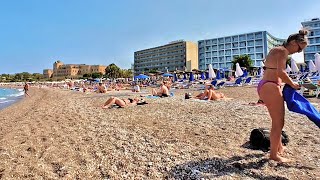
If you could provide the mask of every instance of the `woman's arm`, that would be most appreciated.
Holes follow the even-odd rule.
[[[293,82],[291,78],[288,75],[285,70],[286,66],[287,55],[286,54],[285,50],[279,49],[278,49],[274,56],[275,56],[275,60],[277,61],[277,74],[282,80],[285,83],[296,89],[300,87],[299,86]]]

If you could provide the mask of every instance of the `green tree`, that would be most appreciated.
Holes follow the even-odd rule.
[[[153,69],[148,72],[150,73],[157,73],[158,72],[157,69]]]
[[[121,76],[120,77],[126,78],[130,78],[134,75],[131,73],[133,73],[131,69],[121,69]]]
[[[106,72],[105,76],[108,78],[119,78],[121,74],[120,68],[113,63],[108,66],[107,67],[105,71]]]
[[[92,76],[90,77],[95,78],[99,78],[103,77],[103,75],[100,71],[99,73],[92,73]]]
[[[252,68],[253,62],[249,55],[241,55],[236,57],[235,57],[233,61],[232,60],[233,66],[234,71],[236,68],[236,63],[239,63],[240,67],[247,67],[245,68],[250,69],[251,66]]]

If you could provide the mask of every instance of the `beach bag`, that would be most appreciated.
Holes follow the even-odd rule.
[[[268,150],[270,147],[270,130],[265,128],[258,128],[252,130],[250,136],[250,144],[253,149],[255,149]],[[287,145],[289,141],[289,138],[287,134],[283,131],[282,132],[281,140],[284,145]]]
[[[185,93],[185,99],[190,99],[191,98],[191,94],[189,93]]]

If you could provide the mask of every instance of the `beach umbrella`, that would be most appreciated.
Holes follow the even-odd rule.
[[[205,72],[205,75],[206,79],[209,79],[209,72]]]
[[[194,76],[192,72],[190,74],[189,81],[194,81]]]
[[[300,72],[304,72],[305,71],[302,64],[300,64]]]
[[[165,77],[173,77],[173,75],[169,73],[166,73],[161,76]]]
[[[260,76],[263,76],[264,72],[264,68],[263,70],[264,65],[263,61],[260,61],[260,73],[259,71]]]
[[[187,73],[182,74],[184,75],[183,80],[186,80],[187,79],[186,74]]]
[[[174,75],[174,81],[178,81],[178,78],[176,72]]]
[[[291,66],[292,72],[297,73],[299,72],[299,69],[294,59],[292,57],[291,59]]]
[[[240,77],[247,77],[248,75],[248,73],[246,69],[243,70],[243,75]]]
[[[236,63],[236,69],[235,76],[238,77],[242,76],[243,74],[243,72],[239,64],[240,63]]]
[[[287,64],[286,72],[289,73],[292,71],[291,67],[288,65]]]
[[[149,77],[149,76],[142,74],[139,75],[134,77],[136,79],[148,79]]]
[[[221,76],[220,70],[217,70],[216,77],[216,79],[219,79],[217,80],[222,79]]]
[[[204,80],[206,79],[205,74],[204,72],[201,72],[201,79]]]
[[[311,59],[308,64],[309,70],[311,72],[316,72],[317,70],[315,65]]]
[[[211,79],[215,78],[216,76],[216,75],[213,69],[212,64],[209,64],[208,67],[209,70],[209,74],[208,78]]]
[[[318,72],[320,72],[320,56],[317,52],[314,56],[315,56],[315,65]]]

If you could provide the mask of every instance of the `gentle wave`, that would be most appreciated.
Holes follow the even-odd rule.
[[[2,104],[14,101],[15,100],[9,100],[5,101],[0,101],[0,104]]]
[[[1,96],[0,100],[4,100],[8,98],[2,97]]]
[[[16,94],[7,95],[11,97],[17,97],[25,95],[24,94],[24,92],[20,92]]]

